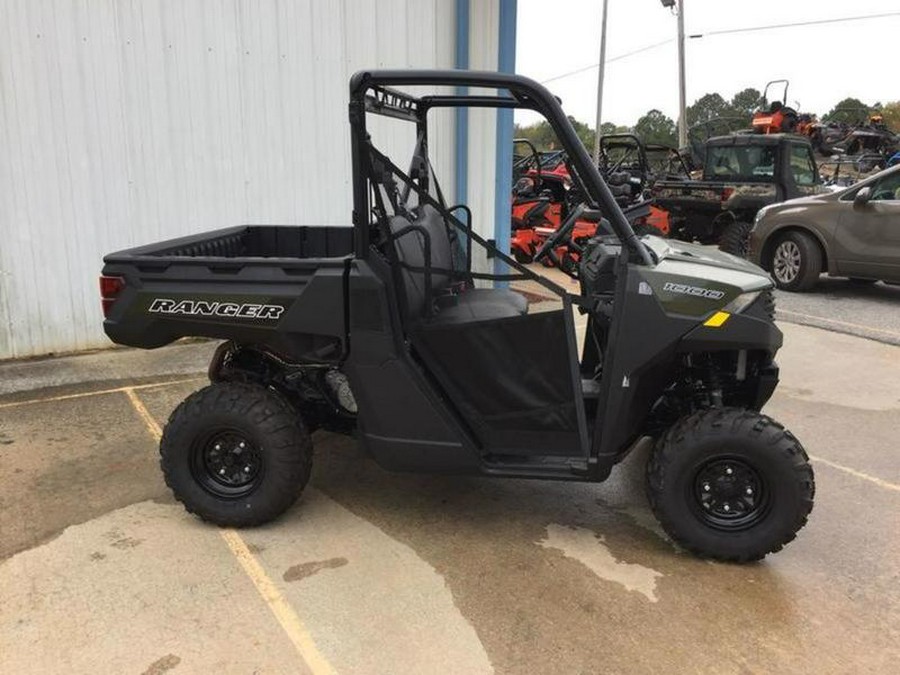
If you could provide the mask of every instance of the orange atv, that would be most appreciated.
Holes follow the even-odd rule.
[[[559,176],[543,175],[537,170],[536,175],[526,176],[518,182],[513,192],[511,215],[511,251],[518,262],[525,264],[530,263],[536,249],[540,242],[540,237],[534,233],[537,228],[556,230],[568,214],[569,191],[571,190],[571,180]]]
[[[535,228],[535,233],[540,239],[534,258],[539,260],[546,267],[556,267],[573,278],[577,278],[579,273],[579,263],[585,247],[592,237],[613,234],[612,228],[608,220],[602,216],[602,211],[589,208],[583,203],[573,207],[567,219],[557,229],[543,228]],[[638,231],[640,224],[646,222],[651,208],[649,201],[645,201],[622,208],[622,213],[632,225],[636,234],[643,236]],[[660,234],[656,231],[644,233]]]
[[[540,153],[528,139],[515,139],[513,144],[524,146],[528,149],[528,154],[514,158],[514,177],[516,181],[513,189],[511,211],[511,252],[519,263],[525,264],[530,263],[537,248],[544,239],[534,230],[543,228],[554,232],[569,214],[573,184],[567,168],[565,155],[559,151]]]
[[[799,120],[799,115],[795,109],[786,105],[789,84],[789,80],[775,80],[766,84],[761,102],[761,108],[754,113],[752,120],[752,128],[757,133],[769,134],[776,133],[795,133]],[[770,103],[768,97],[770,86],[784,84],[781,100],[775,100]]]
[[[518,263],[525,264],[532,262],[536,252],[542,245],[575,211],[583,201],[571,177],[566,156],[560,152],[540,153],[528,139],[515,139],[513,143],[526,146],[531,154],[515,158],[514,175],[517,179],[512,197],[510,250]],[[624,209],[642,201],[644,181],[649,173],[643,144],[635,136],[628,134],[601,138],[601,169],[618,204]],[[668,218],[666,212],[646,206],[641,209],[633,209],[632,224],[638,228],[655,228],[651,233],[664,234],[668,231]],[[598,223],[579,216],[575,219],[571,238],[577,244],[585,242],[595,235]],[[579,258],[578,251],[569,249],[542,258],[545,266],[562,265],[566,272],[576,266]],[[613,161],[609,161],[612,147],[622,152]],[[640,172],[628,170],[639,160]]]
[[[578,209],[583,200],[565,170],[563,161],[563,169],[542,173],[538,182],[518,186],[513,195],[510,248],[512,254],[519,263],[526,264],[532,262],[537,251],[551,234],[557,231]],[[572,239],[578,243],[585,242],[596,234],[597,222],[577,216],[573,224]],[[620,174],[609,181],[609,187],[615,198],[624,207],[630,200],[631,186],[625,182],[627,174]],[[578,255],[563,255],[561,251],[559,258],[549,255],[543,259],[544,266],[564,265],[570,269],[578,260]],[[639,213],[646,220],[650,213],[649,205]],[[659,228],[658,234],[666,227],[661,221],[654,224]]]

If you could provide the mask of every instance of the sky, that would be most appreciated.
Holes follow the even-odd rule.
[[[900,100],[900,78],[896,69],[900,19],[900,15],[886,18],[686,39],[686,85],[688,105],[707,92],[719,92],[727,99],[747,86],[762,90],[768,80],[790,79],[789,102],[803,112],[826,113],[839,100],[851,95],[867,103]],[[606,66],[603,102],[603,121],[630,126],[644,113],[656,107],[675,120],[678,112],[677,18],[657,0],[608,0]],[[566,113],[595,126],[598,68],[546,82],[564,73],[599,63],[602,0],[518,0],[516,72],[542,82],[562,100]],[[685,35],[738,28],[895,12],[900,12],[900,0],[752,0],[685,0]],[[671,38],[672,42],[619,60],[613,58]],[[519,111],[516,120],[527,124],[538,119],[533,113]]]

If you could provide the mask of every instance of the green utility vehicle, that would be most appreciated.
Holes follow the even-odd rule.
[[[773,321],[772,281],[762,269],[730,255],[652,236],[638,239],[556,99],[543,87],[527,78],[490,72],[377,70],[359,72],[350,80],[353,227],[237,226],[106,255],[102,283],[106,333],[117,343],[152,349],[189,335],[223,340],[209,368],[210,384],[187,398],[171,415],[161,440],[161,465],[167,484],[189,511],[222,526],[252,526],[272,520],[291,506],[310,477],[315,429],[349,435],[383,467],[401,471],[599,482],[647,436],[655,441],[645,483],[650,505],[669,535],[689,551],[721,560],[752,561],[782,548],[806,522],[814,495],[813,473],[800,441],[761,411],[779,382],[775,357],[783,338]],[[533,110],[544,115],[565,148],[574,181],[586,198],[535,253],[539,260],[565,245],[579,255],[577,295],[526,268],[480,236],[469,207],[446,203],[429,152],[429,112],[460,107]],[[399,166],[375,144],[384,116],[407,123],[412,157]],[[614,233],[573,242],[576,221],[599,221],[602,215]],[[541,291],[540,305],[528,306],[537,296],[514,290],[522,282]],[[585,317],[580,351],[575,314]]]

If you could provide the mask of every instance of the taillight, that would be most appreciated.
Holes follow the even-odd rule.
[[[730,187],[726,187],[722,189],[720,197],[722,202],[728,201],[734,192],[734,188]]]
[[[125,282],[124,278],[116,276],[100,276],[99,282],[102,305],[104,317],[108,317],[110,311],[115,301],[125,286]]]

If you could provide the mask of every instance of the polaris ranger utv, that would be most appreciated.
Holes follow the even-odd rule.
[[[749,562],[781,549],[807,521],[814,494],[813,473],[801,443],[778,423],[759,412],[776,387],[779,371],[773,359],[783,340],[773,321],[772,282],[762,270],[732,256],[654,237],[637,238],[555,98],[535,81],[507,74],[457,71],[365,71],[351,77],[349,106],[353,177],[353,228],[240,226],[107,255],[101,284],[107,335],[117,343],[153,349],[187,335],[224,339],[209,367],[210,385],[189,396],[170,416],[161,443],[161,465],[168,485],[189,511],[220,526],[252,526],[274,519],[294,502],[310,476],[314,429],[351,434],[379,464],[392,470],[602,482],[643,436],[657,439],[646,473],[650,505],[669,535],[688,551],[717,559]],[[576,296],[524,267],[476,234],[466,205],[447,205],[428,156],[428,112],[445,107],[526,108],[544,114],[566,149],[577,182],[590,203],[577,208],[536,253],[539,259],[563,245],[580,247],[580,293]],[[375,145],[381,115],[408,122],[415,149],[406,173]],[[599,220],[601,211],[615,234],[595,237],[582,247],[570,239],[577,219]],[[507,284],[518,279],[538,284],[559,303],[556,308],[533,307]],[[489,93],[412,95],[407,88],[478,88]],[[578,355],[575,310],[587,315],[583,353]]]

